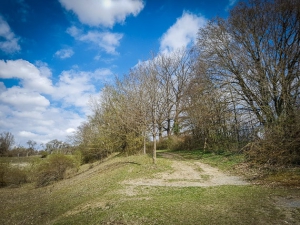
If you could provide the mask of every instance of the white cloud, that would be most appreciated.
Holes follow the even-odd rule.
[[[38,111],[12,111],[12,115],[19,118],[28,118],[37,120],[42,119],[43,119],[42,114],[42,113],[46,111],[44,110],[42,110]]]
[[[68,128],[67,130],[66,128],[66,133],[72,134],[73,133],[77,130],[73,128]]]
[[[6,53],[14,53],[20,50],[21,48],[19,44],[18,43],[19,40],[11,30],[10,27],[6,21],[0,16],[0,50],[1,50]]]
[[[0,81],[0,132],[7,131],[13,133],[18,144],[26,145],[26,143],[30,138],[41,144],[54,139],[65,140],[66,136],[71,134],[86,118],[89,112],[88,104],[90,97],[98,95],[100,85],[113,74],[111,71],[105,68],[100,68],[93,71],[80,71],[79,68],[63,72],[59,75],[59,79],[55,84],[52,80],[52,74],[48,65],[42,62],[36,62],[35,65],[25,60],[20,59],[18,60],[10,60],[6,61],[0,60],[0,78],[5,79],[17,79],[19,83],[12,87],[6,87],[4,83]]]
[[[17,60],[11,60],[3,61],[5,60],[0,60],[0,77],[3,78],[20,78],[22,79],[34,77],[38,76],[39,72],[37,68],[32,64],[25,60],[19,59]]]
[[[37,135],[31,132],[25,131],[20,131],[19,134],[21,137],[28,138],[30,139],[37,136]]]
[[[112,54],[116,54],[116,48],[118,47],[123,36],[124,35],[119,33],[103,32],[93,31],[89,31],[88,33],[81,36],[78,39],[82,41],[89,42],[93,43],[97,45],[101,48],[105,50],[106,53]]]
[[[25,60],[20,59],[16,60],[9,60],[5,61],[0,59],[0,78],[4,78],[9,79],[16,78],[21,79],[21,82],[24,88],[33,91],[37,91],[42,93],[49,94],[53,92],[52,81],[48,77],[51,76],[51,72],[45,65],[38,62],[40,69],[31,63]]]
[[[55,56],[60,58],[63,59],[70,58],[74,53],[74,51],[70,48],[65,48],[67,49],[62,49],[57,51],[55,54]]]
[[[199,28],[204,26],[205,25],[207,21],[204,17],[193,14],[192,13],[184,12],[182,16],[181,17],[177,19],[176,23],[169,28],[163,35],[160,42],[160,51],[166,53],[171,52],[179,48],[186,47],[190,44],[195,42]]]
[[[102,82],[106,81],[112,73],[108,68],[99,68],[92,72],[88,71],[81,71],[75,70],[63,71],[59,76],[60,78],[58,82],[54,85],[50,79],[52,75],[51,71],[45,63],[39,62],[35,65],[25,60],[20,59],[18,60],[0,60],[0,78],[9,79],[18,78],[22,87],[13,87],[7,90],[4,85],[0,82],[0,90],[5,90],[2,94],[6,93],[4,102],[5,100],[7,104],[8,99],[17,101],[19,96],[26,99],[30,97],[36,101],[36,96],[42,94],[47,94],[58,100],[64,100],[68,104],[82,107],[86,104],[89,94],[93,94],[96,92],[95,81]],[[24,100],[25,102],[30,100]]]
[[[97,82],[100,83],[106,82],[113,73],[108,69],[98,69],[93,72],[73,70],[65,71],[61,73],[59,82],[56,85],[56,90],[53,94],[54,99],[63,99],[64,103],[66,107],[72,105],[77,107],[81,107],[85,112],[89,111],[87,104],[91,96],[97,95],[96,86],[95,86]]]
[[[13,111],[11,108],[8,115],[4,120],[1,115],[0,124],[0,132],[5,131],[9,131],[15,136],[16,144],[20,144],[26,147],[26,142],[30,139],[38,142],[38,144],[47,142],[54,139],[62,140],[66,140],[66,137],[71,134],[70,131],[75,130],[84,120],[85,122],[85,117],[80,115],[72,110],[67,110],[52,106],[50,106],[44,111]],[[4,105],[0,105],[0,109],[1,111]]]
[[[19,110],[41,110],[50,105],[50,103],[48,99],[36,92],[27,90],[19,87],[12,87],[0,93],[0,100],[3,104],[7,104],[13,107],[14,109]]]
[[[98,80],[100,79],[104,81],[108,81],[111,75],[112,75],[112,71],[110,69],[104,68],[100,68],[102,69],[98,69],[94,71],[93,76],[94,78]]]
[[[6,90],[6,88],[3,82],[0,82],[0,93]]]
[[[144,4],[142,0],[87,0],[81,1],[83,0],[59,0],[63,7],[66,9],[74,12],[82,23],[92,26],[97,26],[101,25],[105,27],[113,27],[115,23],[121,23],[125,21],[126,17],[132,14],[134,16],[138,15],[140,11],[144,8]]]
[[[47,64],[47,63],[41,61],[37,61],[36,60],[35,65],[38,69],[40,73],[40,75],[44,77],[49,77],[49,79],[52,75],[52,73]]]
[[[121,40],[123,36],[124,35],[120,33],[104,32],[94,31],[90,31],[84,34],[81,30],[73,26],[69,28],[68,28],[67,32],[77,40],[85,42],[94,44],[98,46],[107,53],[109,54],[113,54],[113,55],[117,54],[116,49],[120,44],[120,40]]]
[[[82,31],[76,27],[75,26],[71,26],[73,27],[69,27],[67,30],[67,33],[71,35],[72,37],[76,38],[81,36],[82,35]]]
[[[81,72],[77,73],[76,71],[72,70],[68,71],[63,71],[61,75],[60,74],[60,79],[56,87],[56,92],[52,95],[57,99],[63,99],[63,101],[66,106],[70,106],[73,105],[79,107],[86,107],[86,105],[88,101],[90,95],[95,93],[96,91],[95,87],[91,82],[89,74],[85,72]]]

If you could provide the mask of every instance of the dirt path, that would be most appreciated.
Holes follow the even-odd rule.
[[[128,180],[122,183],[125,184],[135,186],[164,186],[187,187],[193,186],[204,187],[224,185],[247,185],[248,183],[241,178],[236,176],[232,176],[224,173],[216,168],[210,166],[206,164],[199,162],[192,162],[181,160],[172,160],[172,167],[173,171],[167,171],[162,173],[158,173],[153,179],[142,179]],[[166,158],[180,158],[180,156],[175,155],[167,153],[163,153],[162,156]]]

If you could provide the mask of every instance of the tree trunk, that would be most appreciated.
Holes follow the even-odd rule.
[[[144,132],[143,143],[143,153],[145,156],[146,152],[146,132]]]
[[[157,136],[153,135],[153,164],[156,164],[156,137]]]

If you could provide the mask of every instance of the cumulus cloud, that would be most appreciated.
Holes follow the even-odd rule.
[[[76,129],[84,120],[85,122],[85,117],[79,114],[74,110],[68,110],[57,107],[52,104],[44,111],[29,110],[17,111],[10,108],[5,113],[7,117],[0,115],[0,132],[5,131],[9,131],[15,136],[16,144],[20,144],[24,146],[29,139],[33,140],[39,143],[45,143],[51,140],[56,139],[66,141],[66,137],[71,134],[72,129]],[[0,110],[4,109],[5,105],[0,104]]]
[[[99,89],[98,89],[102,82],[109,78],[113,74],[108,68],[100,68],[93,71],[81,71],[77,68],[69,71],[64,71],[58,75],[59,79],[55,84],[52,80],[52,74],[48,65],[42,62],[37,62],[33,64],[25,60],[20,59],[18,60],[8,60],[6,61],[0,60],[0,78],[5,79],[13,79],[20,82],[11,87],[6,87],[4,83],[0,81],[0,132],[5,131],[9,131],[13,133],[18,143],[24,145],[29,139],[33,139],[38,142],[43,143],[55,139],[64,140],[66,136],[71,134],[85,119],[89,112],[88,104],[90,97],[98,95]]]
[[[102,82],[107,81],[112,74],[111,70],[106,68],[100,68],[93,71],[81,71],[73,69],[74,70],[63,71],[59,76],[59,81],[54,85],[51,79],[51,71],[45,63],[41,62],[37,62],[35,65],[25,60],[20,59],[18,60],[0,60],[0,78],[7,79],[18,79],[21,86],[17,86],[7,89],[1,81],[0,85],[0,89],[2,92],[2,100],[9,104],[9,101],[18,101],[18,99],[25,98],[23,101],[24,103],[31,100],[25,100],[30,97],[35,102],[39,102],[36,95],[44,94],[48,94],[56,100],[62,100],[66,103],[77,106],[82,107],[86,104],[89,94],[93,94],[96,92],[95,81]],[[40,101],[46,99],[43,98],[39,98]]]
[[[66,132],[69,134],[71,134],[75,132],[77,130],[73,128],[69,128],[65,130],[67,131]]]
[[[77,73],[75,71],[71,70],[72,71],[65,71],[61,73],[60,79],[56,87],[56,91],[53,96],[57,99],[63,99],[63,102],[65,106],[70,106],[85,107],[88,101],[90,95],[95,93],[96,90],[94,85],[91,83],[89,74],[85,72],[81,72]]]
[[[6,53],[13,53],[18,52],[21,48],[18,42],[19,40],[11,30],[10,27],[6,21],[0,16],[0,50],[1,50]]]
[[[37,136],[37,135],[31,132],[27,131],[20,131],[19,134],[22,138],[23,137],[31,139]]]
[[[86,71],[80,71],[74,70],[64,71],[61,73],[59,82],[56,85],[56,90],[52,97],[59,99],[63,99],[64,104],[67,106],[71,105],[83,108],[84,110],[88,110],[87,107],[87,103],[92,96],[97,95],[95,84],[99,81],[102,83],[106,81],[113,73],[108,69],[98,69],[92,72]]]
[[[100,25],[106,27],[113,27],[115,23],[120,23],[124,22],[127,16],[131,15],[135,16],[139,14],[140,11],[144,8],[144,4],[142,0],[84,0],[86,1],[78,0],[59,0],[62,6],[66,9],[74,12],[82,23],[92,26],[98,26]]]
[[[163,35],[160,41],[160,51],[166,53],[171,52],[179,48],[186,47],[190,44],[195,42],[199,28],[204,26],[205,25],[207,21],[204,17],[193,14],[192,13],[184,12],[182,16],[179,18],[177,20]]]
[[[91,31],[84,33],[79,29],[73,26],[69,28],[68,28],[67,32],[77,40],[85,42],[94,44],[96,45],[109,54],[113,54],[113,55],[117,54],[116,48],[120,45],[120,40],[122,39],[123,35],[124,34],[118,33],[114,33],[106,31],[107,32]]]
[[[13,107],[14,109],[19,110],[42,110],[46,107],[50,105],[50,103],[48,99],[36,92],[23,89],[19,87],[13,87],[8,89],[1,92],[0,95],[0,102],[7,104]]]
[[[40,69],[31,63],[25,60],[20,59],[16,60],[9,60],[5,61],[0,59],[0,78],[10,79],[15,78],[20,79],[23,86],[25,88],[32,91],[36,91],[42,93],[48,94],[53,93],[52,82],[49,78],[51,75],[51,71],[43,64],[39,63]]]
[[[112,75],[113,75],[112,71],[110,69],[104,68],[100,68],[102,69],[98,69],[93,72],[92,75],[95,79],[99,80],[106,81],[110,80],[111,76]]]
[[[70,58],[74,53],[74,51],[70,48],[65,48],[67,49],[62,49],[57,51],[55,54],[55,56],[60,58],[63,59]]]

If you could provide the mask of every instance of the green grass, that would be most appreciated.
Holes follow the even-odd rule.
[[[266,196],[270,197],[270,191],[255,187],[245,187],[223,186],[224,187],[204,188],[197,188],[193,187],[185,188],[153,187],[146,190],[140,188],[138,196],[130,197],[125,197],[121,194],[112,199],[108,199],[104,207],[91,207],[76,214],[56,220],[55,224],[152,224],[272,224],[284,220],[284,216],[277,207],[270,206],[272,202],[266,200]]]
[[[0,209],[1,213],[0,224],[105,224],[284,224],[286,220],[291,221],[300,221],[300,209],[293,209],[292,218],[288,218],[286,211],[275,204],[277,197],[294,196],[299,196],[300,191],[291,189],[277,189],[251,185],[247,186],[224,186],[203,188],[199,187],[169,187],[139,186],[133,187],[122,184],[123,180],[153,177],[155,173],[171,170],[171,159],[157,158],[157,165],[153,165],[151,157],[142,156],[116,157],[101,164],[96,163],[82,171],[76,176],[42,188],[35,188],[30,183],[18,189],[0,188]],[[191,157],[187,155],[186,160]]]
[[[178,151],[174,152],[180,155],[184,158],[190,160],[202,160],[200,161],[211,165],[217,167],[222,170],[232,170],[234,166],[239,164],[240,163],[244,162],[244,156],[241,154],[225,153],[227,152],[218,154],[209,152],[206,153],[200,150],[195,150],[191,151]]]
[[[236,174],[243,175],[247,178],[251,180],[255,180],[259,183],[269,185],[273,185],[291,187],[300,187],[300,167],[288,168],[276,168],[260,167],[263,165],[256,165],[250,164],[245,163],[245,159],[243,154],[226,153],[226,152],[218,154],[210,152],[205,153],[200,150],[194,150],[192,151],[181,151],[171,152],[181,155],[184,159],[191,160],[199,160],[212,166],[217,167],[222,170],[232,172]],[[246,164],[242,165],[246,167],[237,169],[242,162]]]

